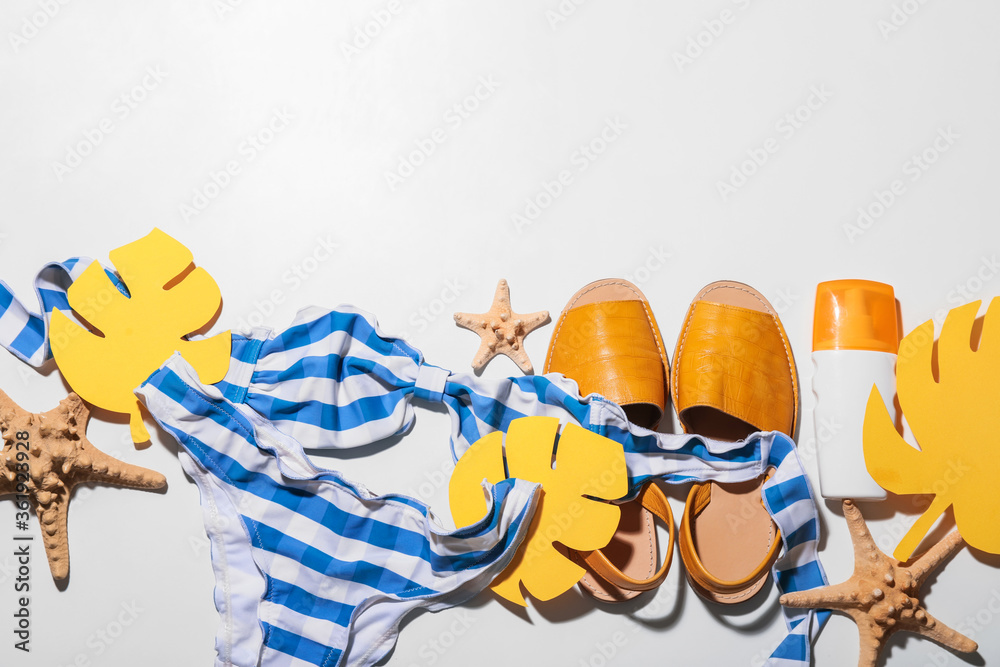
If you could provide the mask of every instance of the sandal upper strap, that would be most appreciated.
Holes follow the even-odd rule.
[[[685,412],[694,407],[710,407],[743,421],[757,430],[792,433],[796,416],[795,374],[786,340],[776,317],[769,313],[737,306],[697,300],[691,306],[678,347],[673,371],[675,403],[680,420],[686,427]]]

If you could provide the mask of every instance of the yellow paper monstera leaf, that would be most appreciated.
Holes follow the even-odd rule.
[[[191,251],[157,228],[149,234],[132,243],[111,251],[109,255],[129,293],[125,296],[114,286],[99,263],[93,262],[70,286],[67,295],[72,310],[92,327],[92,331],[82,328],[57,309],[53,311],[49,330],[52,352],[59,369],[73,390],[90,403],[108,410],[129,415],[132,440],[137,443],[149,440],[134,390],[176,350],[197,370],[202,382],[209,384],[220,381],[228,370],[231,342],[229,331],[201,340],[186,340],[185,336],[208,324],[221,306],[221,293],[214,279],[202,268],[193,268]]]
[[[616,531],[620,517],[620,508],[591,498],[611,500],[623,497],[627,492],[627,469],[621,445],[570,423],[559,435],[559,419],[550,417],[526,417],[511,421],[505,440],[502,432],[495,432],[482,438],[471,446],[457,463],[449,484],[449,501],[455,523],[461,528],[482,519],[488,508],[481,486],[484,479],[494,484],[508,477],[540,483],[542,488],[540,501],[524,541],[507,568],[495,579],[491,587],[499,596],[522,606],[527,606],[520,584],[534,597],[545,602],[568,590],[582,577],[585,571],[557,550],[556,543],[581,551],[595,550],[607,545]]]
[[[995,554],[1000,553],[1000,443],[1000,298],[995,298],[987,310],[977,350],[972,349],[979,301],[951,310],[943,325],[937,347],[937,379],[933,373],[934,322],[928,321],[905,337],[899,348],[896,372],[899,403],[920,449],[911,446],[898,434],[876,388],[871,391],[864,423],[864,450],[869,473],[884,488],[896,494],[933,494],[935,499],[900,542],[893,556],[902,562],[908,559],[937,519],[951,505],[960,534],[972,547]]]

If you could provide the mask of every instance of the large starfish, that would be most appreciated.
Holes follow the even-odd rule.
[[[25,495],[38,516],[51,573],[54,579],[65,579],[69,572],[69,555],[67,522],[68,506],[73,486],[93,482],[143,489],[157,489],[166,486],[166,478],[157,472],[122,462],[96,449],[85,436],[90,414],[89,409],[77,394],[71,392],[56,408],[36,415],[23,409],[0,389],[0,423],[4,444],[0,458],[0,496]]]
[[[503,354],[512,359],[525,374],[533,374],[533,367],[523,345],[524,339],[526,335],[549,321],[549,312],[543,311],[527,314],[520,314],[513,312],[510,303],[509,287],[506,280],[501,279],[497,286],[493,302],[489,311],[481,314],[455,313],[454,318],[457,324],[480,335],[481,345],[472,363],[474,369],[479,372],[496,354]]]
[[[968,653],[978,650],[976,642],[942,623],[926,612],[919,598],[921,586],[931,572],[965,544],[957,529],[907,566],[888,556],[876,545],[858,508],[851,500],[843,500],[843,506],[855,552],[855,569],[852,577],[841,584],[781,595],[780,604],[791,607],[831,609],[849,615],[857,624],[860,637],[859,667],[874,667],[880,653],[892,632],[905,631],[924,636],[956,651]]]

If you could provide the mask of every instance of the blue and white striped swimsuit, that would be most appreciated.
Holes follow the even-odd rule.
[[[452,451],[456,459],[477,439],[523,416],[547,415],[578,424],[622,444],[629,470],[629,497],[635,497],[644,482],[656,476],[671,484],[698,481],[738,482],[759,477],[771,466],[776,470],[763,487],[763,502],[780,530],[785,549],[773,568],[781,592],[809,589],[827,583],[817,555],[819,526],[814,499],[791,440],[781,433],[758,434],[738,443],[717,442],[694,435],[659,434],[630,424],[619,406],[596,395],[580,398],[575,382],[557,374],[488,380],[427,365],[418,350],[381,332],[372,316],[349,307],[334,311],[313,308],[302,310],[288,329],[274,336],[263,330],[233,336],[232,361],[227,377],[215,386],[203,386],[186,362],[175,354],[136,391],[153,415],[183,445],[182,463],[201,488],[217,577],[216,599],[223,621],[217,640],[220,665],[372,665],[391,648],[400,619],[416,607],[438,609],[458,603],[482,589],[506,565],[524,534],[534,508],[537,486],[512,479],[484,489],[489,495],[489,514],[478,524],[449,534],[442,531],[424,503],[401,496],[377,496],[312,463],[301,448],[342,448],[367,444],[407,430],[414,420],[412,398],[444,403],[452,417]],[[808,666],[811,643],[830,613],[783,608],[789,632],[766,664]],[[11,345],[0,313],[0,342]],[[240,517],[240,521],[219,521],[219,516]]]
[[[393,647],[399,622],[408,612],[420,608],[438,610],[464,602],[485,588],[505,568],[527,530],[536,502],[537,485],[510,479],[488,489],[490,509],[482,521],[459,531],[445,532],[424,504],[401,495],[377,496],[333,471],[314,466],[299,444],[248,407],[227,401],[216,387],[201,385],[192,369],[179,355],[173,356],[136,391],[160,425],[181,443],[180,463],[199,486],[216,577],[215,603],[222,619],[216,641],[219,665],[307,666],[372,665]]]

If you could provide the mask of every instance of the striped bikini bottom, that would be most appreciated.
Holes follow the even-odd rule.
[[[230,369],[223,382],[206,387],[183,358],[175,354],[136,391],[156,420],[181,443],[181,463],[200,488],[216,577],[215,598],[222,620],[217,638],[218,665],[373,665],[385,656],[394,644],[399,623],[405,614],[420,608],[436,610],[459,604],[484,589],[512,558],[526,531],[536,506],[538,485],[513,479],[484,487],[489,511],[477,524],[455,531],[444,530],[424,503],[402,495],[377,496],[336,472],[316,466],[302,449],[340,449],[369,444],[409,430],[414,420],[413,399],[446,405],[452,421],[451,449],[456,460],[475,441],[523,416],[548,416],[575,423],[622,444],[629,472],[629,498],[654,476],[672,484],[693,481],[737,482],[759,477],[771,466],[776,470],[763,487],[763,502],[781,531],[785,551],[773,568],[781,592],[809,589],[827,582],[817,557],[818,523],[815,504],[790,438],[778,433],[759,434],[737,443],[711,441],[698,436],[655,433],[629,423],[620,407],[596,395],[580,398],[575,382],[557,374],[489,380],[425,364],[421,353],[402,340],[384,335],[371,315],[346,306],[338,310],[304,309],[286,331],[234,334]],[[773,664],[809,664],[809,643],[829,613],[784,609],[789,633],[772,656]]]

